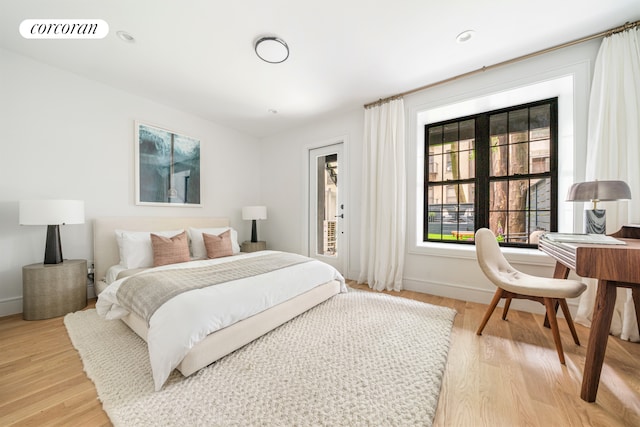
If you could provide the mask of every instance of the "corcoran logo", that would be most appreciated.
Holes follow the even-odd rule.
[[[100,39],[106,37],[109,31],[109,26],[104,20],[98,19],[27,19],[21,22],[19,29],[20,33],[24,38],[31,39]]]

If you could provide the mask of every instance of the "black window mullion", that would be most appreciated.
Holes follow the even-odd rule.
[[[550,100],[550,175],[553,184],[551,187],[550,213],[551,231],[557,231],[558,191],[557,187],[558,177],[558,107],[557,98]]]
[[[490,161],[490,151],[489,118],[488,114],[479,114],[476,119],[476,133],[475,137],[476,163],[476,175],[475,179],[476,195],[474,202],[475,214],[475,229],[489,226],[489,183]]]
[[[424,156],[425,162],[423,174],[424,178],[423,183],[423,241],[427,241],[428,237],[429,215],[428,203],[429,187],[429,164],[430,166],[429,157],[429,126],[425,126],[424,131]]]

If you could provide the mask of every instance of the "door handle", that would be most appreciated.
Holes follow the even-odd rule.
[[[339,215],[334,216],[337,218],[344,218],[344,214],[341,214]]]

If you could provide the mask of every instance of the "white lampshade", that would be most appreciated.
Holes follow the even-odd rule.
[[[84,224],[84,201],[78,200],[21,200],[19,203],[19,225],[47,225]]]
[[[267,219],[267,210],[266,206],[249,206],[242,208],[242,218],[245,220],[258,220]]]
[[[74,200],[21,200],[19,203],[19,221],[20,225],[47,225],[47,232],[44,261],[44,264],[58,264],[63,262],[62,247],[60,237],[59,225],[72,224],[84,224],[84,201]]]

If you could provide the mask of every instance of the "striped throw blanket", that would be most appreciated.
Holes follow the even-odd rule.
[[[143,318],[148,322],[158,308],[173,297],[185,292],[266,273],[294,265],[312,261],[312,259],[304,256],[288,253],[275,253],[253,258],[242,258],[219,264],[201,267],[146,272],[131,277],[125,280],[117,291],[117,298],[121,305]]]

